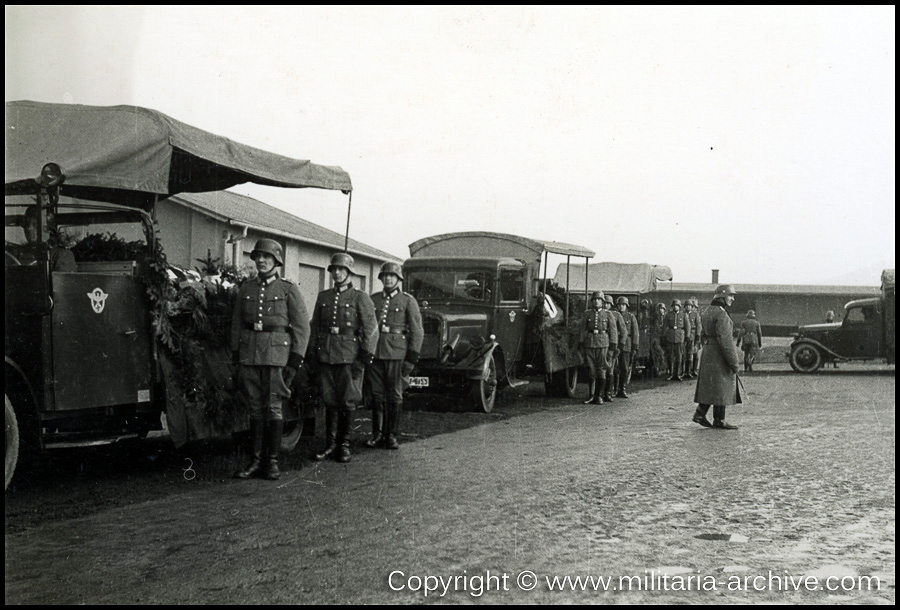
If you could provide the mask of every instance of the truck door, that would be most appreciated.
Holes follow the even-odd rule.
[[[153,365],[149,301],[142,281],[131,272],[132,262],[107,264],[120,267],[106,272],[53,273],[53,307],[51,315],[52,359],[56,410],[66,410],[150,402]]]
[[[525,268],[501,268],[499,273],[498,306],[497,314],[495,318],[495,334],[504,354],[507,372],[515,369],[517,363],[521,360],[525,345],[526,325]]]
[[[839,355],[850,358],[879,357],[881,348],[881,315],[874,304],[850,308],[846,314],[840,331],[835,334],[835,350]]]

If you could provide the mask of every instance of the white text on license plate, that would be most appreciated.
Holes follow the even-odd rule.
[[[410,387],[429,387],[429,377],[410,377]]]

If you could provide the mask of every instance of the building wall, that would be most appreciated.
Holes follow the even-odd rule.
[[[192,269],[199,267],[198,259],[217,258],[226,266],[237,262],[241,268],[254,269],[250,254],[258,240],[264,238],[273,239],[282,244],[286,263],[281,275],[298,284],[308,310],[311,311],[319,292],[333,286],[327,270],[332,255],[343,248],[310,243],[252,229],[242,239],[243,229],[166,199],[156,206],[156,216],[161,240],[169,263],[183,268]],[[354,267],[353,280],[354,286],[369,293],[382,289],[376,277],[383,260],[354,254]]]

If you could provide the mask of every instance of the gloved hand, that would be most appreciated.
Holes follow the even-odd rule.
[[[354,378],[358,378],[363,375],[366,369],[366,364],[357,359],[351,365],[352,373]]]
[[[414,369],[415,365],[408,361],[403,361],[401,365],[401,377],[409,377]]]
[[[292,366],[288,365],[282,368],[282,377],[286,387],[291,388],[292,384],[298,370]]]

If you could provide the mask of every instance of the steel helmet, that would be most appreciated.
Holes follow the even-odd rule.
[[[671,307],[675,307],[676,306],[680,307],[683,305],[682,304],[681,300],[677,299],[673,299],[673,300],[671,303]]]
[[[729,284],[726,284],[717,286],[714,296],[716,297],[732,295],[732,296],[737,294],[733,286]]]
[[[272,239],[265,238],[257,241],[253,250],[250,255],[251,259],[255,261],[257,253],[266,253],[271,255],[275,260],[277,265],[284,266],[283,251],[281,244]]]
[[[604,300],[604,293],[601,291],[594,291],[591,295],[591,300],[596,299]]]
[[[332,271],[334,267],[342,267],[347,268],[348,272],[353,270],[354,260],[351,255],[345,252],[340,252],[332,255],[330,263],[327,269],[328,273]]]
[[[665,304],[661,302],[657,304],[657,309],[664,310],[668,309],[667,308]]]
[[[614,302],[612,296],[608,294],[607,293],[604,297],[604,301],[611,304]]]
[[[627,297],[623,296],[621,296],[616,299],[616,305],[624,304],[627,306],[629,305],[629,301]]]
[[[397,276],[399,280],[403,280],[401,264],[389,261],[382,264],[377,278],[382,279],[383,275],[388,274],[393,274]]]
[[[642,299],[640,303],[640,306],[643,308],[648,308],[651,304],[649,300],[647,299]]]
[[[756,316],[755,311],[753,310],[748,310],[747,314],[747,318],[755,318]]]

